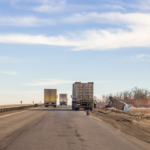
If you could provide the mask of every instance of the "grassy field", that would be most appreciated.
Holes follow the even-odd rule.
[[[0,109],[3,108],[7,108],[20,107],[30,106],[34,106],[36,104],[19,104],[17,105],[0,105]],[[44,105],[42,104],[37,104],[40,105]]]

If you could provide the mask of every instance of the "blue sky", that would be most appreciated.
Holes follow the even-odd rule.
[[[39,102],[39,101],[43,102],[43,88],[58,88],[58,94],[63,93],[68,93],[69,102],[71,105],[71,99],[72,83],[79,81],[84,82],[94,82],[94,95],[99,98],[104,94],[112,93],[113,94],[121,91],[128,90],[136,86],[142,88],[150,89],[149,79],[150,73],[149,65],[150,63],[150,2],[147,0],[139,1],[141,0],[91,0],[6,0],[0,0],[0,104],[10,104],[19,103],[21,99],[24,103]]]

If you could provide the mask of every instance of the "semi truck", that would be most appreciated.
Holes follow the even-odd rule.
[[[56,107],[57,103],[57,89],[44,89],[44,103],[45,107],[51,106]]]
[[[72,87],[72,110],[79,110],[79,108],[90,109],[88,110],[93,110],[93,87],[94,83],[93,82],[83,83],[79,82],[75,82]]]
[[[67,105],[67,94],[61,94],[60,93],[59,98],[60,105]]]

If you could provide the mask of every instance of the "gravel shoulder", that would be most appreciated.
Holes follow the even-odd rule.
[[[135,111],[133,110],[126,114],[124,112],[115,110],[113,109],[108,109],[98,108],[96,109],[90,113],[90,115],[100,119],[102,121],[109,124],[120,131],[121,131],[134,137],[142,141],[150,144],[150,117],[149,113],[145,114],[139,110],[137,111],[136,109]]]

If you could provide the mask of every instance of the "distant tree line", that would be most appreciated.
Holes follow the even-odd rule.
[[[109,101],[109,96],[112,96],[117,99],[122,101],[131,100],[138,100],[147,102],[150,101],[150,91],[146,89],[136,87],[134,88],[129,91],[125,91],[117,93],[114,95],[110,94],[104,95],[102,97],[102,101],[107,102]]]

